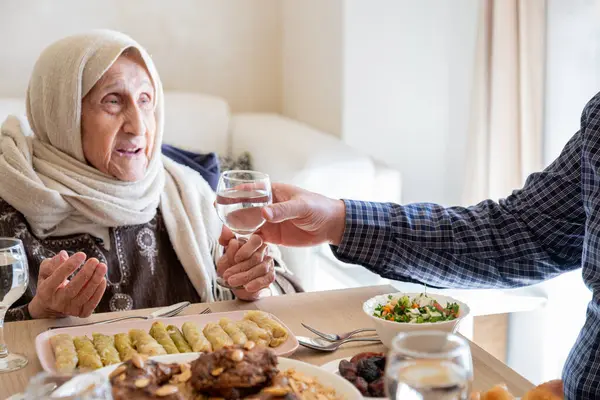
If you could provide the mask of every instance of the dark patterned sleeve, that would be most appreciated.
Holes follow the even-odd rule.
[[[336,256],[343,261],[359,264],[384,277],[396,280],[425,283],[431,286],[449,288],[503,288],[529,285],[580,267],[586,218],[581,193],[581,150],[585,119],[582,117],[582,130],[571,139],[557,160],[542,172],[533,174],[528,178],[524,187],[498,203],[489,199],[471,207],[444,207],[433,204],[398,205],[355,201],[346,201],[346,228],[340,246],[332,248]]]

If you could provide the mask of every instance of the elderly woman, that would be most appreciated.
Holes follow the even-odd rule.
[[[26,293],[8,313],[7,320],[70,316],[88,317],[91,313],[170,305],[179,301],[208,302],[236,297],[251,301],[275,280],[273,260],[265,254],[266,245],[256,236],[243,245],[232,239],[223,257],[216,256],[221,225],[213,209],[214,193],[198,173],[161,155],[163,135],[163,92],[161,82],[152,60],[145,50],[131,38],[113,31],[95,31],[88,34],[68,37],[53,44],[42,53],[34,68],[27,95],[27,122],[11,115],[2,126],[0,150],[0,236],[21,238],[26,249],[30,271],[30,284]],[[236,274],[226,274],[229,284],[244,287],[232,293],[216,284],[216,275],[230,269]]]

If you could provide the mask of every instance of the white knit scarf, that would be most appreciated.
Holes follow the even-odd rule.
[[[27,95],[27,122],[14,116],[9,117],[2,126],[0,140],[0,196],[25,216],[35,235],[40,238],[85,233],[103,239],[106,248],[110,243],[109,228],[147,223],[154,217],[159,206],[173,247],[189,278],[203,301],[211,301],[230,298],[231,293],[216,288],[214,261],[221,224],[212,207],[215,195],[204,179],[194,171],[160,155],[163,132],[163,91],[160,79],[151,58],[141,46],[128,36],[114,31],[101,30],[65,38],[44,49],[34,68]],[[154,84],[155,96],[156,136],[154,147],[145,177],[137,182],[123,182],[101,172],[87,163],[83,153],[81,137],[81,109],[82,99],[122,53],[131,47],[138,50]]]

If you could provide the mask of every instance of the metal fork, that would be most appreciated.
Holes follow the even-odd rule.
[[[212,313],[211,309],[209,308],[207,308],[203,310],[198,314],[208,314]]]
[[[347,339],[359,333],[366,332],[374,332],[377,330],[370,328],[365,328],[357,329],[353,331],[340,334],[333,334],[321,332],[316,329],[309,326],[303,323],[301,323],[302,326],[324,339],[331,342],[335,342]]]
[[[51,330],[69,327],[77,327],[106,324],[128,320],[135,319],[151,320],[157,318],[161,318],[172,317],[177,315],[190,305],[190,302],[187,301],[179,303],[166,307],[164,307],[153,312],[146,316],[128,316],[113,318],[105,320],[92,322],[73,325],[67,326],[57,326],[49,327],[48,330]]]
[[[302,346],[310,348],[316,350],[327,352],[332,352],[336,350],[341,346],[346,343],[353,342],[382,342],[379,338],[370,337],[358,338],[349,338],[335,342],[330,342],[325,340],[321,338],[311,338],[299,336],[296,336],[297,340]]]

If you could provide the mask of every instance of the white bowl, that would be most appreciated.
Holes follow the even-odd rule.
[[[453,333],[457,330],[459,323],[470,313],[470,309],[466,304],[448,296],[433,294],[427,294],[427,296],[434,299],[443,306],[450,302],[457,303],[460,308],[459,317],[450,321],[443,321],[431,323],[403,323],[386,320],[373,316],[376,306],[386,304],[390,295],[394,297],[408,296],[412,299],[422,293],[405,293],[399,292],[375,296],[363,303],[363,311],[370,317],[381,340],[386,347],[391,348],[392,339],[399,333],[423,330],[435,330]]]

